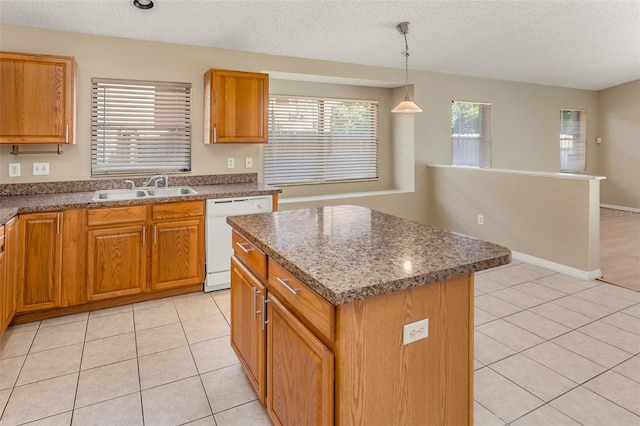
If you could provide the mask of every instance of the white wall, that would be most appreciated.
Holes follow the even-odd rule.
[[[193,115],[193,174],[227,173],[226,158],[252,156],[257,166],[262,162],[261,147],[253,145],[225,145],[205,146],[202,142],[202,108],[197,99],[202,99],[203,73],[210,68],[256,71],[267,70],[286,73],[322,75],[343,78],[404,82],[404,70],[300,59],[198,47],[111,38],[5,26],[0,26],[0,50],[74,56],[78,63],[77,146],[66,147],[64,156],[19,156],[23,171],[30,171],[32,162],[50,161],[51,176],[8,178],[8,163],[17,159],[9,154],[10,146],[0,147],[0,183],[90,179],[90,81],[92,77],[124,78],[192,82],[194,102]],[[450,131],[451,100],[493,102],[493,121],[492,166],[499,168],[534,170],[556,172],[559,168],[559,110],[565,108],[588,109],[590,118],[598,116],[598,93],[588,91],[415,71],[410,70],[409,79],[415,86],[414,98],[424,111],[414,117],[415,145],[413,155],[403,146],[404,155],[414,158],[413,170],[393,170],[396,179],[405,171],[413,171],[416,191],[393,195],[340,199],[339,203],[355,203],[423,222],[428,220],[427,163],[450,164],[451,154]],[[599,132],[597,120],[589,120],[587,131],[589,141]],[[588,154],[588,171],[595,173],[595,155]],[[240,160],[234,172],[262,171],[258,168],[245,170]],[[307,187],[295,190],[299,196],[318,189]],[[489,197],[495,195],[489,187],[482,195]],[[367,186],[354,186],[351,191],[367,190]],[[283,208],[297,207],[301,204],[282,204]],[[336,201],[322,201],[313,204],[330,204]]]
[[[600,133],[603,143],[596,146],[596,154],[599,167],[599,173],[608,177],[602,186],[602,203],[616,206],[640,209],[640,79],[636,81],[613,87],[599,92],[600,110]]]

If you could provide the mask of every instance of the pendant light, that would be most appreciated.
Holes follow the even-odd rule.
[[[422,109],[411,100],[408,93],[408,61],[409,55],[407,39],[407,34],[409,30],[410,24],[409,22],[400,22],[396,27],[399,33],[404,36],[405,44],[405,51],[401,53],[405,56],[405,98],[391,111],[394,113],[417,113],[422,112]]]

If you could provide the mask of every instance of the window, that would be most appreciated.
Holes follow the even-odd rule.
[[[586,111],[582,110],[561,110],[560,141],[560,157],[561,163],[560,170],[564,172],[584,172],[586,169],[586,157],[585,153],[586,147]]]
[[[92,175],[182,172],[191,171],[191,83],[173,83],[103,79],[93,78],[92,86]]]
[[[377,179],[378,103],[374,101],[309,98],[282,96],[271,96],[269,103],[269,142],[265,148],[265,182],[272,184],[302,184]]]
[[[490,164],[491,138],[491,104],[463,102],[453,101],[452,106],[451,122],[452,146],[452,164],[456,165],[489,168]]]

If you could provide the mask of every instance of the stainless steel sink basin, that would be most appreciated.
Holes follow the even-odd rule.
[[[96,191],[93,197],[92,201],[113,201],[135,199],[143,198],[148,196],[147,192],[143,190],[119,189],[113,189],[109,190],[102,190]]]
[[[177,187],[147,188],[125,189],[119,189],[99,190],[95,192],[92,201],[96,202],[105,201],[118,201],[156,197],[169,197],[190,195],[197,194],[197,192],[188,186],[175,186]]]
[[[177,186],[175,187],[167,187],[147,189],[147,193],[152,197],[166,197],[175,196],[192,195],[198,193],[191,188],[187,186]]]

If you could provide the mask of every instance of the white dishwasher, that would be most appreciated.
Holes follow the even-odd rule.
[[[226,221],[226,217],[231,216],[272,212],[272,196],[254,196],[248,197],[207,200],[206,207],[207,220],[206,225],[206,280],[204,286],[204,292],[230,288],[230,259],[233,254],[231,234],[232,230]]]

